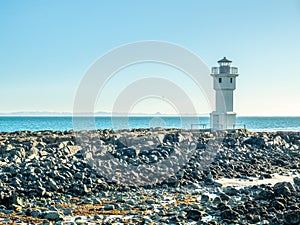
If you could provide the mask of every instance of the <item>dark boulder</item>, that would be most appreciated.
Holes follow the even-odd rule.
[[[290,196],[292,192],[293,193],[295,192],[295,188],[293,186],[290,182],[279,182],[274,185],[274,194],[277,196],[285,196],[283,197]]]
[[[293,225],[298,224],[300,223],[300,210],[294,210],[296,211],[291,211],[284,213],[284,217],[286,224],[289,224]]]
[[[267,190],[262,190],[260,191],[259,191],[257,195],[255,197],[256,200],[268,200],[273,198],[274,196],[274,195],[273,191]]]
[[[293,180],[295,185],[298,186],[300,186],[300,177],[295,177]]]
[[[239,214],[235,211],[231,209],[227,209],[221,212],[221,219],[226,222],[236,222],[238,220],[239,216]]]
[[[187,219],[192,219],[190,220],[198,221],[202,218],[201,213],[200,211],[195,209],[192,209],[188,211],[187,214]]]

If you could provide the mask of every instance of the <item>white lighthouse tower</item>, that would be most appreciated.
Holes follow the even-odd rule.
[[[216,109],[210,115],[210,121],[212,129],[217,130],[234,129],[236,122],[236,113],[233,112],[233,92],[236,88],[236,78],[238,75],[238,67],[231,67],[232,62],[225,57],[218,61],[219,67],[212,67],[211,76],[213,77],[214,89],[216,92]]]

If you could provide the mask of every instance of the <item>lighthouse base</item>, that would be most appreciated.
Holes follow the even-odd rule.
[[[220,130],[235,129],[236,121],[236,113],[232,112],[221,113],[215,111],[210,114],[210,125],[213,130]]]

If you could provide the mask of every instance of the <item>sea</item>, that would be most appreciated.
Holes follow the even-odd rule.
[[[116,130],[123,129],[139,128],[162,127],[166,128],[199,129],[207,129],[210,127],[209,122],[209,117],[187,117],[165,116],[141,116],[119,117],[102,116],[91,118],[73,118],[70,116],[13,116],[0,116],[0,132],[29,131],[54,130],[56,131],[85,129],[89,130],[100,129],[112,129]],[[245,128],[251,131],[300,131],[300,117],[237,117],[236,128]]]

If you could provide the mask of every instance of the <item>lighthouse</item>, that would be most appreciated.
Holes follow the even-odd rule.
[[[216,93],[216,103],[215,110],[210,115],[210,125],[213,130],[219,130],[234,129],[236,122],[236,113],[233,112],[233,92],[236,88],[236,78],[238,75],[238,67],[231,67],[231,61],[225,57],[218,61],[219,67],[212,67],[211,74],[213,78],[213,86]]]

